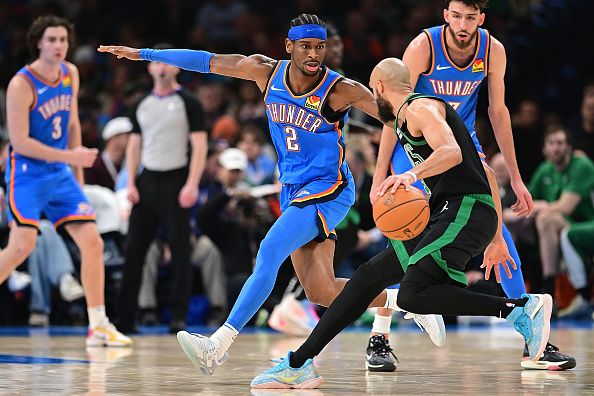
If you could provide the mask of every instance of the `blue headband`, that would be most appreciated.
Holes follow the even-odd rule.
[[[296,26],[290,28],[288,34],[288,38],[292,41],[294,41],[306,38],[316,38],[322,40],[327,40],[327,35],[326,28],[316,24],[308,24],[304,25]]]

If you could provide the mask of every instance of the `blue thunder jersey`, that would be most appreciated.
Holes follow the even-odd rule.
[[[60,78],[55,82],[47,81],[26,65],[16,73],[22,76],[30,83],[34,96],[34,101],[29,114],[29,136],[46,145],[59,149],[65,149],[67,145],[72,93],[71,77],[67,66],[64,61],[61,66]],[[43,167],[47,169],[63,169],[67,164],[49,163],[43,160],[35,159],[13,152],[17,166],[32,166],[36,168]]]
[[[465,67],[458,67],[450,58],[445,43],[446,25],[442,25],[423,30],[430,40],[431,54],[431,62],[430,69],[425,73],[420,73],[414,92],[436,96],[445,100],[456,110],[464,122],[468,130],[474,135],[476,110],[478,94],[481,83],[487,74],[490,40],[489,34],[487,30],[479,28],[475,54]]]
[[[315,180],[323,180],[347,183],[351,175],[345,160],[345,144],[341,128],[346,122],[347,114],[334,123],[324,117],[322,110],[329,93],[342,76],[326,67],[322,68],[322,76],[317,86],[310,91],[301,95],[295,95],[291,90],[288,83],[288,73],[290,61],[284,60],[278,62],[264,91],[270,132],[278,157],[278,165],[280,173],[280,181],[284,184],[302,185]]]
[[[423,30],[430,40],[431,56],[431,62],[429,70],[425,73],[420,74],[417,83],[414,88],[414,92],[438,97],[448,102],[459,114],[468,130],[478,151],[482,153],[482,148],[475,132],[476,107],[480,86],[487,73],[490,41],[490,37],[487,30],[479,28],[475,54],[465,67],[459,67],[450,59],[445,43],[446,25],[442,25]],[[414,165],[410,163],[401,145],[397,144],[392,156],[391,167],[392,173],[400,174],[411,169]]]

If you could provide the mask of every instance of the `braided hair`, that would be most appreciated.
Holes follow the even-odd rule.
[[[319,25],[323,27],[326,27],[326,23],[317,16],[318,15],[312,14],[300,14],[298,17],[291,20],[290,26],[292,27],[310,24],[314,24]]]

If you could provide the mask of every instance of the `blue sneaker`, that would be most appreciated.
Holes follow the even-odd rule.
[[[528,299],[524,307],[515,307],[506,319],[509,323],[513,324],[514,328],[524,337],[528,350],[530,360],[535,362],[539,360],[545,350],[550,334],[550,321],[552,309],[552,297],[547,294],[524,294],[520,297]]]
[[[299,389],[311,389],[319,387],[323,382],[323,377],[320,376],[315,367],[312,359],[308,359],[301,368],[293,368],[289,366],[291,351],[285,357],[278,360],[273,360],[277,365],[257,376],[251,381],[251,388],[260,389],[288,389],[292,388]]]

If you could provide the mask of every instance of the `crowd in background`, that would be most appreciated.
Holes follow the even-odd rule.
[[[108,310],[115,310],[126,246],[127,222],[131,207],[127,199],[126,146],[133,126],[129,120],[137,102],[151,91],[153,83],[144,63],[120,60],[97,52],[98,44],[118,44],[141,48],[167,41],[179,48],[204,49],[220,53],[261,53],[276,59],[286,59],[284,42],[289,21],[300,13],[314,13],[333,24],[341,34],[345,52],[340,69],[349,77],[366,84],[374,64],[388,56],[401,57],[407,45],[423,28],[443,23],[441,0],[408,1],[372,0],[323,1],[297,0],[287,2],[215,0],[208,1],[162,0],[145,3],[86,0],[25,1],[15,0],[0,3],[0,131],[6,140],[5,88],[16,71],[30,60],[25,45],[25,32],[35,16],[49,13],[67,17],[76,24],[76,46],[70,49],[69,58],[80,70],[79,110],[84,146],[101,148],[101,161],[112,165],[92,168],[86,173],[87,193],[97,212],[99,227],[106,244]],[[566,191],[563,176],[578,156],[580,184],[571,191],[582,198],[551,239],[558,247],[551,263],[543,265],[541,254],[552,255],[539,242],[552,229],[545,227],[544,204],[538,204],[534,222],[522,224],[509,213],[505,220],[514,225],[530,290],[549,290],[553,280],[559,308],[572,308],[571,313],[590,315],[591,284],[589,280],[593,253],[577,247],[582,269],[561,242],[577,245],[565,227],[594,221],[591,198],[594,191],[594,155],[594,53],[589,37],[594,37],[594,27],[588,19],[594,12],[594,5],[588,0],[491,0],[484,26],[503,43],[507,51],[506,100],[511,113],[519,169],[536,200],[555,204]],[[177,80],[201,103],[208,140],[208,153],[197,204],[191,209],[191,262],[194,280],[188,312],[188,324],[220,324],[252,269],[259,243],[279,213],[274,150],[271,145],[262,95],[254,83],[215,76],[181,71]],[[83,294],[76,277],[80,259],[72,241],[45,226],[33,257],[0,288],[0,324],[28,323],[42,326],[51,323],[74,323],[84,320],[84,311],[76,303]],[[338,271],[345,277],[385,243],[373,224],[366,188],[374,165],[379,133],[350,125],[347,158],[356,179],[359,200],[342,227],[353,230],[351,244]],[[168,321],[167,303],[172,254],[161,230],[147,253],[139,299],[140,324],[156,324]],[[497,172],[505,208],[516,202],[487,117],[486,87],[482,89],[478,107],[477,130],[487,158]],[[293,269],[284,264],[277,287],[263,309],[270,311],[280,298]],[[559,173],[557,196],[538,193]],[[483,278],[478,268],[469,268],[468,277],[471,285]],[[380,124],[357,113],[354,118],[375,128]],[[51,243],[49,251],[63,253],[58,259],[43,253],[44,243]],[[0,235],[7,236],[6,224],[0,226]],[[497,285],[490,284],[487,289],[499,292]],[[553,169],[543,177],[543,166]]]

